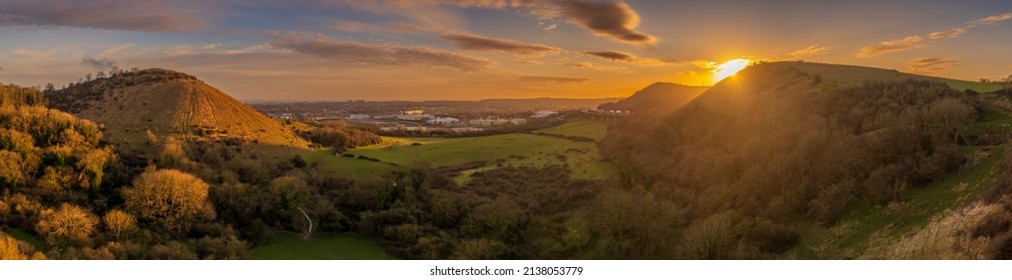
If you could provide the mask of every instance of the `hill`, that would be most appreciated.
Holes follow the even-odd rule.
[[[669,113],[689,102],[707,89],[707,87],[698,87],[688,86],[672,83],[658,82],[650,85],[638,91],[629,97],[620,101],[611,103],[601,104],[597,109],[606,110],[618,110],[638,112],[647,112],[656,111],[660,113]]]
[[[106,139],[119,143],[145,143],[146,131],[151,130],[156,136],[180,135],[186,138],[229,142],[258,143],[306,147],[307,142],[296,135],[291,128],[286,128],[278,121],[268,117],[191,75],[163,69],[149,69],[139,71],[119,73],[109,77],[76,84],[61,90],[46,93],[50,106],[105,125]]]
[[[991,176],[978,176],[992,171],[1002,143],[976,144],[971,135],[978,124],[995,122],[992,116],[1007,115],[988,103],[995,94],[969,94],[962,91],[973,88],[982,89],[988,85],[864,67],[796,62],[757,63],[714,86],[675,112],[649,121],[635,115],[614,125],[602,143],[603,154],[619,167],[620,181],[638,197],[662,197],[674,204],[672,212],[683,224],[677,228],[681,242],[670,246],[676,258],[790,258],[805,255],[827,258],[885,257],[875,251],[899,237],[925,228],[928,222],[970,202],[989,186]],[[918,258],[912,255],[892,256],[888,258]]]
[[[900,72],[896,70],[861,66],[817,63],[792,61],[774,63],[779,67],[790,67],[811,75],[817,76],[829,82],[836,83],[840,86],[854,86],[866,81],[902,81],[910,79],[931,81],[945,84],[958,91],[964,91],[968,89],[980,92],[991,92],[1002,89],[1002,85],[997,83],[984,83],[923,75]]]

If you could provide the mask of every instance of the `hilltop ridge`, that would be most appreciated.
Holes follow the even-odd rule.
[[[105,126],[105,134],[110,141],[124,144],[145,142],[148,129],[160,138],[171,135],[200,140],[221,141],[232,143],[262,143],[305,147],[308,143],[296,135],[293,130],[284,126],[277,120],[271,119],[192,75],[171,70],[155,68],[114,74],[110,77],[74,84],[64,89],[48,92],[46,97],[51,107],[66,111],[83,118],[92,120]]]
[[[606,110],[618,110],[638,112],[648,112],[653,111],[668,112],[673,111],[687,103],[708,89],[708,87],[688,86],[674,83],[662,82],[656,82],[636,92],[628,98],[615,102],[600,105],[597,109]]]

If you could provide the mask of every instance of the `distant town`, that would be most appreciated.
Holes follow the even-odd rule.
[[[614,99],[510,99],[471,101],[437,101],[417,102],[389,101],[369,102],[357,100],[338,102],[261,103],[251,103],[251,107],[269,116],[282,119],[301,120],[343,120],[353,126],[366,128],[385,135],[424,134],[467,134],[501,130],[511,130],[526,127],[539,127],[562,121],[567,114],[620,115],[629,113],[621,111],[604,111],[596,109],[598,105],[614,101]]]

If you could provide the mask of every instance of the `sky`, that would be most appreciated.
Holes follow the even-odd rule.
[[[925,1],[779,1],[527,0],[302,0],[280,1],[254,0],[77,0],[0,0],[0,82],[30,86],[54,83],[58,87],[110,68],[165,68],[192,74],[238,99],[248,101],[363,100],[472,100],[492,98],[595,98],[624,97],[654,82],[671,82],[689,85],[712,85],[720,75],[718,67],[726,61],[764,61],[797,60],[878,67],[922,74],[970,80],[1004,78],[1012,71],[1012,1]]]

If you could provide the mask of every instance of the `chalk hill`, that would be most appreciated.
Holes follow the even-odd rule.
[[[92,120],[105,126],[106,139],[118,143],[145,143],[146,131],[150,130],[157,136],[177,135],[189,139],[219,141],[234,143],[258,143],[306,147],[307,142],[276,120],[268,117],[191,75],[164,69],[148,69],[116,74],[111,77],[75,84],[67,88],[48,93],[46,97],[51,107],[66,111],[83,118]]]

